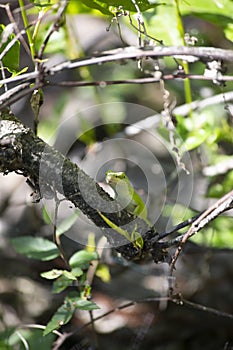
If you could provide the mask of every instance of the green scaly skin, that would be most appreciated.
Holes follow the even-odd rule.
[[[149,227],[151,224],[147,217],[147,209],[143,201],[131,184],[129,179],[124,172],[114,172],[110,170],[106,174],[106,182],[110,185],[114,192],[115,196],[120,204],[125,207],[127,211],[135,216],[140,218],[146,222]],[[136,226],[131,235],[125,230],[118,226],[106,217],[105,215],[98,211],[98,212],[101,217],[107,224],[110,227],[123,236],[129,241],[138,249],[143,249],[143,239],[141,235],[136,230]]]
[[[146,222],[149,227],[151,224],[147,217],[147,209],[144,202],[138,194],[134,189],[130,182],[129,178],[127,176],[124,172],[114,172],[110,170],[106,174],[106,181],[111,187],[114,191],[115,195],[119,202],[121,204],[132,214],[137,217],[139,217]]]

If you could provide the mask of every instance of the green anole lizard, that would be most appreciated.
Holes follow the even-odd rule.
[[[130,213],[137,217],[139,217],[143,220],[150,226],[152,226],[147,217],[147,209],[144,202],[138,194],[134,189],[130,182],[129,178],[127,176],[124,172],[114,172],[110,170],[106,174],[106,181],[111,187],[114,191],[115,195],[114,198],[116,198],[122,206],[126,208]]]
[[[127,176],[124,172],[114,172],[110,170],[106,174],[106,182],[110,185],[114,192],[115,196],[114,196],[123,207],[136,217],[138,217],[145,221],[150,227],[152,225],[147,218],[147,210],[145,204],[141,198],[134,189],[130,182],[129,178]],[[142,249],[143,245],[143,239],[140,234],[136,230],[136,226],[131,235],[125,230],[118,226],[110,220],[104,215],[100,212],[98,212],[102,218],[108,225],[110,227],[122,235],[128,240],[133,243],[136,248]]]

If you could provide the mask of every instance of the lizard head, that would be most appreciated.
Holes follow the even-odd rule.
[[[119,181],[123,180],[123,181],[128,179],[125,173],[123,172],[115,172],[111,170],[110,170],[106,172],[106,182],[110,185],[116,185],[120,182]]]

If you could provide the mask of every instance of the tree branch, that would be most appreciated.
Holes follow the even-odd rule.
[[[71,61],[66,61],[57,65],[50,67],[43,66],[40,72],[35,71],[17,76],[0,80],[0,85],[11,83],[22,82],[20,83],[38,82],[38,77],[40,73],[40,80],[42,87],[46,85],[55,85],[51,78],[64,70],[77,69],[85,66],[96,65],[111,62],[120,62],[132,59],[146,58],[150,57],[155,59],[170,56],[175,58],[179,58],[183,60],[192,61],[201,60],[205,64],[214,60],[221,61],[233,61],[233,50],[218,49],[210,47],[175,47],[155,46],[141,48],[129,47],[106,51],[89,57]],[[100,82],[65,82],[60,85],[73,86],[78,86],[99,85],[104,84],[108,85],[119,84],[141,84],[157,82],[161,77],[145,77],[140,79],[131,79],[118,81]],[[191,74],[187,75],[178,71],[177,73],[164,75],[163,80],[181,79],[190,78],[188,79],[213,80],[222,83],[226,81],[232,81],[232,76],[222,75],[220,71],[215,77],[214,71],[208,75],[195,75]],[[18,90],[11,94],[11,99],[6,99],[4,95],[0,97],[0,108],[1,110],[20,99],[19,94],[19,84]],[[30,93],[29,89],[26,93]]]
[[[11,114],[8,111],[0,112],[0,172],[7,173],[14,171],[30,179],[34,186],[41,196],[48,190],[62,194],[65,198],[73,203],[77,207],[91,220],[102,229],[103,233],[107,238],[109,243],[127,259],[143,259],[148,253],[148,240],[147,233],[150,229],[145,222],[139,218],[136,218],[124,209],[119,212],[120,204],[113,200],[99,185],[75,164],[35,135],[32,130],[22,124]],[[118,226],[122,226],[129,232],[133,232],[137,226],[137,231],[144,235],[144,247],[141,252],[133,246],[133,244],[126,240],[118,233],[107,226],[98,213],[98,210],[102,212],[112,221]]]
[[[183,235],[177,239],[178,247],[173,257],[171,264],[171,274],[175,268],[175,264],[184,245],[189,238],[198,232],[204,227],[209,224],[209,222],[213,220],[224,212],[233,208],[233,190],[232,190],[219,199],[216,203],[212,205],[199,215],[194,218],[196,219],[192,221],[192,224],[187,232]],[[172,244],[175,243],[175,239],[172,243]]]
[[[233,50],[228,50],[220,49],[209,47],[179,47],[173,46],[169,47],[161,46],[155,46],[151,48],[149,47],[143,48],[129,47],[116,49],[103,52],[99,55],[93,57],[89,57],[82,59],[71,61],[67,61],[52,67],[48,70],[48,74],[52,75],[65,69],[72,69],[92,65],[105,63],[115,61],[120,61],[130,59],[137,59],[145,57],[157,58],[170,56],[174,57],[179,56],[178,58],[184,60],[190,61],[191,60],[195,61],[199,59],[205,62],[209,62],[214,60],[227,61],[233,61]]]

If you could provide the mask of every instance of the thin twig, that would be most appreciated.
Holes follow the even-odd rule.
[[[208,97],[202,100],[200,100],[192,101],[191,104],[185,104],[180,106],[174,107],[176,108],[172,111],[174,115],[187,116],[191,108],[193,110],[198,109],[202,109],[216,104],[225,103],[229,101],[233,100],[233,91],[230,91],[226,92]],[[233,82],[233,78],[232,76],[232,80]]]
[[[151,49],[147,49],[131,47],[127,47],[123,49],[119,49],[106,51],[99,55],[94,56],[72,61],[66,61],[48,68],[45,67],[45,76],[57,74],[66,69],[73,69],[91,65],[99,64],[116,61],[120,61],[130,59],[134,59],[144,57],[162,57],[178,55],[184,55],[183,59],[193,56],[203,60],[214,60],[233,61],[233,50],[226,50],[209,47],[172,47],[156,46]],[[0,80],[0,84],[11,82],[15,82],[20,80],[36,78],[38,72],[30,72],[32,73],[23,74],[17,77]],[[178,73],[171,76],[182,79],[186,78],[208,80],[214,80],[210,76]],[[232,81],[233,77],[231,76],[221,76],[219,81]],[[3,52],[2,52],[0,57],[2,58]]]
[[[57,14],[54,20],[52,25],[49,30],[42,44],[38,53],[38,59],[41,60],[43,56],[44,51],[49,41],[52,34],[59,29],[60,25],[59,26],[59,21],[60,21],[63,15],[68,4],[68,0],[61,0],[60,2],[60,6],[57,12]]]
[[[130,301],[123,304],[117,307],[115,307],[109,310],[101,315],[97,317],[93,318],[93,322],[96,322],[107,316],[108,316],[113,313],[142,303],[150,303],[154,302],[158,303],[164,301],[169,301],[176,304],[176,305],[183,306],[187,306],[200,311],[207,312],[216,316],[225,318],[229,319],[233,319],[233,315],[229,313],[223,312],[213,308],[207,307],[203,305],[191,302],[185,299],[179,294],[180,295],[173,295],[166,297],[154,297],[156,298],[151,297],[135,301]],[[68,338],[80,332],[85,328],[91,325],[91,321],[89,321],[82,326],[78,328],[71,332],[64,334],[59,343],[60,347],[64,341]],[[54,350],[58,350],[58,347],[54,348],[52,349]]]
[[[147,77],[147,78],[132,79],[128,79],[112,81],[71,81],[55,82],[47,80],[35,85],[31,88],[24,94],[13,97],[15,95],[20,92],[21,85],[23,90],[25,88],[25,84],[18,85],[16,90],[11,91],[13,88],[8,91],[11,95],[11,99],[6,98],[5,94],[0,96],[0,110],[16,102],[23,97],[30,93],[35,89],[41,87],[49,85],[50,86],[73,87],[96,86],[104,87],[109,85],[128,84],[145,84],[158,83],[160,80],[160,78]],[[0,84],[3,84],[23,80],[33,82],[37,77],[39,72],[33,72],[31,73],[23,74],[14,78],[8,78],[0,80]],[[197,101],[190,104],[182,105],[189,110],[192,108],[203,108],[202,105],[202,101]],[[208,80],[212,81],[212,78],[201,75],[189,75],[188,78],[195,80]],[[170,80],[183,79],[175,74],[169,74],[162,77],[164,81]],[[233,76],[222,76],[221,81],[233,81]],[[227,100],[231,100],[233,98],[231,96],[232,92],[229,92],[230,96]],[[212,104],[211,100],[206,105]],[[174,108],[173,113],[174,114],[176,113]],[[215,97],[209,98],[214,100]],[[220,97],[220,99],[222,95],[221,93]]]
[[[30,51],[26,42],[22,34],[26,31],[24,30],[22,30],[20,31],[16,22],[11,11],[10,6],[11,5],[7,4],[5,6],[8,17],[10,21],[14,26],[15,31],[19,38],[28,55],[30,56]]]
[[[27,341],[23,335],[18,331],[16,331],[15,334],[19,337],[22,342],[25,349],[26,350],[30,350],[29,345]]]
[[[14,45],[16,43],[20,36],[19,34],[18,34],[13,37],[15,38],[11,38],[13,39],[8,43],[4,49],[0,54],[0,62],[3,58],[9,51]],[[21,33],[23,32],[22,30]]]
[[[143,77],[145,78],[127,79],[117,80],[113,80],[107,81],[109,80],[95,81],[68,81],[56,82],[48,81],[48,85],[52,86],[73,87],[93,86],[97,86],[104,87],[108,85],[129,84],[145,84],[156,83],[160,82],[160,78],[154,77]],[[208,77],[204,77],[203,75],[189,75],[177,76],[177,74],[174,74],[170,73],[172,74],[167,74],[163,76],[163,80],[165,81],[172,80],[182,80],[188,77],[189,79],[196,80],[201,80],[212,81],[212,78]],[[221,80],[222,82],[233,81],[233,76],[222,76]],[[185,104],[188,105],[190,109],[193,104],[193,102],[190,104]]]
[[[196,303],[194,303],[183,298],[179,299],[181,300],[178,300],[178,304],[190,307],[193,309],[198,310],[212,314],[216,316],[225,318],[233,320],[233,316],[232,314],[221,311],[218,310],[207,306]],[[177,303],[176,299],[172,300],[176,303]]]
[[[53,237],[53,239],[59,251],[60,256],[64,262],[68,270],[70,267],[65,255],[61,242],[60,237],[57,231],[57,230],[58,212],[60,203],[61,201],[59,200],[56,192],[54,188],[55,207],[54,214]]]
[[[9,90],[0,97],[0,111],[5,109],[7,107],[21,99],[26,96],[32,92],[36,89],[42,87],[43,85],[42,83],[36,84],[33,86],[32,87],[29,83],[25,83],[18,86],[17,86],[14,88],[10,90]],[[19,93],[17,96],[16,94],[19,92]],[[8,97],[11,96],[12,94],[12,97]]]
[[[96,81],[65,81],[56,83],[48,80],[47,84],[54,86],[72,87],[81,86],[101,86],[119,84],[145,84],[159,82],[161,78],[153,77],[145,77],[143,78],[115,80],[106,81],[108,80]],[[170,74],[163,75],[163,80],[182,80],[188,78],[194,80],[212,81],[213,78],[205,76],[201,74],[182,74],[172,73]],[[38,72],[34,71],[29,73],[25,73],[17,76],[0,80],[0,84],[13,83],[21,81],[23,82],[28,81],[32,81],[37,78]],[[223,75],[219,78],[219,82],[229,82],[233,81],[233,76],[227,75]],[[45,76],[53,76],[54,72],[45,70]],[[59,74],[61,72],[57,71],[55,74]],[[193,101],[191,104],[186,104],[192,106]]]
[[[227,210],[231,209],[233,206],[233,190],[232,190],[221,198],[213,205],[203,212],[192,224],[188,231],[184,235],[174,255],[171,264],[170,271],[172,275],[172,273],[175,267],[175,264],[179,256],[182,249],[182,248],[188,239],[195,234],[201,229],[207,225],[208,223]]]
[[[32,329],[38,329],[45,330],[46,326],[38,324],[23,324],[25,325],[21,325],[17,326],[17,329],[23,329],[27,328]],[[63,334],[56,330],[54,330],[51,332],[57,335],[57,336],[62,337]]]
[[[164,238],[184,228],[185,227],[186,227],[196,221],[199,216],[203,214],[201,213],[193,217],[181,223],[180,223],[174,227],[170,231],[162,233],[159,233],[158,238],[156,238],[156,240]]]
[[[163,94],[163,111],[161,112],[162,122],[164,126],[168,131],[170,143],[177,165],[187,173],[185,174],[189,174],[189,171],[181,160],[181,156],[177,144],[175,135],[176,129],[173,121],[171,112],[172,108],[172,103],[169,99],[170,95],[169,91],[165,88],[164,80],[162,79],[161,78],[160,83],[161,90]]]

